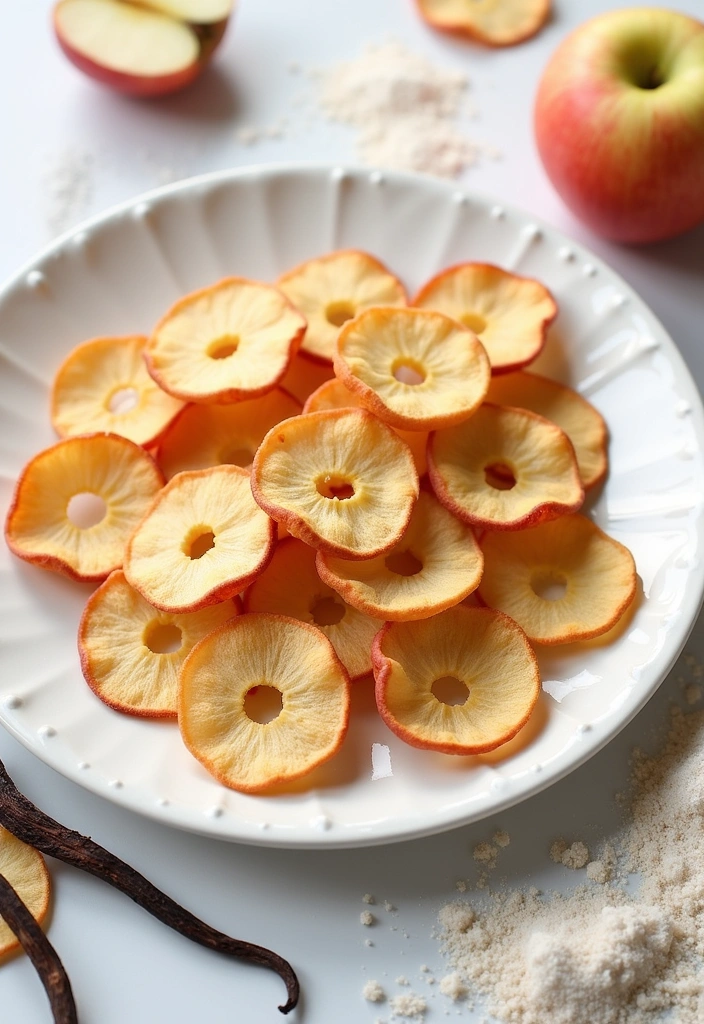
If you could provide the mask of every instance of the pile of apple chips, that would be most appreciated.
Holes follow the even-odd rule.
[[[6,524],[6,542],[19,557],[75,579],[100,582],[81,616],[78,642],[83,675],[108,706],[133,715],[177,718],[186,747],[221,783],[244,792],[257,793],[310,772],[338,751],[350,723],[350,683],[374,672],[378,710],[393,733],[416,747],[463,755],[491,750],[515,736],[531,715],[541,688],[533,645],[568,643],[601,635],[613,626],[635,598],[636,575],[632,554],[578,512],[585,496],[607,473],[607,431],[601,415],[575,391],[524,369],[540,352],[558,308],[544,285],[486,264],[466,263],[440,272],[409,302],[402,283],[371,255],[342,250],[311,260],[283,275],[275,286],[233,277],[181,298],[162,318],[150,337],[93,338],[72,351],[57,373],[52,394],[52,421],[62,440],[30,461],[18,482]]]

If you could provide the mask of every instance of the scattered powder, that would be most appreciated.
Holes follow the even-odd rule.
[[[488,865],[495,865],[498,854],[498,849],[487,842],[481,842],[474,847],[473,854],[473,858],[479,862]]]
[[[423,1017],[427,1008],[427,1004],[424,997],[415,993],[408,993],[395,996],[390,1000],[390,1004],[393,1014],[397,1016],[417,1019]]]
[[[466,892],[468,887],[466,880],[458,880],[455,884],[455,888],[462,893]]]
[[[510,836],[507,832],[503,830],[499,830],[494,834],[493,841],[497,846],[501,848],[505,848],[509,845],[511,840]]]
[[[369,905],[374,905],[376,902],[375,897],[369,893],[365,893],[362,898],[362,902]]]
[[[697,703],[701,700],[702,694],[702,689],[698,684],[692,683],[687,685],[684,692],[685,699],[690,706]]]
[[[396,978],[396,984],[403,986],[410,986],[410,981],[406,976],[402,975]]]
[[[52,235],[58,234],[70,228],[88,215],[93,197],[95,172],[95,156],[82,148],[62,151],[49,160],[43,170],[42,177],[43,192],[46,209],[46,221],[48,229]]]
[[[561,838],[554,841],[550,848],[550,856],[553,861],[566,867],[573,869],[579,869],[585,866],[589,860],[589,851],[585,844],[579,841],[575,842],[568,846],[564,839]]]
[[[365,926],[370,926],[374,924],[375,919],[372,913],[368,911],[363,911],[360,915],[360,923]]]
[[[376,1003],[384,1001],[386,998],[386,994],[383,988],[379,982],[375,980],[368,980],[365,984],[362,990],[362,994],[365,1000]]]
[[[392,912],[396,911],[397,908],[393,904],[388,901],[384,900],[383,905],[384,909],[388,912]]]
[[[458,972],[454,972],[443,977],[440,981],[439,987],[441,992],[452,999],[453,1001],[457,1001],[465,997],[468,991],[467,987],[461,976]]]

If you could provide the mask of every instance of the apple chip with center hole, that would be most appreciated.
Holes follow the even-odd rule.
[[[0,873],[15,890],[39,925],[45,920],[49,909],[51,890],[51,883],[44,859],[38,851],[22,842],[6,829],[0,825]],[[5,921],[0,916],[0,957],[15,950],[20,946],[20,942]]]

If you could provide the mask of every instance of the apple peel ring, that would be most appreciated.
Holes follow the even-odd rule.
[[[583,487],[587,489],[595,486],[603,480],[608,470],[607,446],[608,442],[608,431],[603,417],[592,405],[577,392],[567,386],[545,377],[523,371],[493,377],[487,395],[487,402],[526,409],[535,413],[554,423],[566,433],[573,445]]]
[[[548,328],[557,315],[557,306],[550,292],[538,281],[511,273],[491,264],[464,263],[442,271],[423,286],[410,304],[418,308],[438,310],[474,331],[486,349],[493,373],[503,373],[518,369],[536,359],[545,344]]]
[[[534,36],[548,20],[551,8],[551,0],[478,0],[416,0],[419,11],[424,20],[434,28],[463,36],[491,47],[502,47],[516,45]]]
[[[83,675],[90,687],[103,702],[116,710],[142,717],[159,718],[176,718],[179,671],[187,655],[196,643],[219,625],[238,614],[238,605],[231,600],[190,613],[177,615],[156,609],[128,584],[122,571],[117,569],[89,598],[82,616],[78,633],[78,648]]]
[[[124,550],[130,535],[163,485],[164,479],[152,457],[142,448],[122,436],[102,433],[68,438],[41,452],[30,461],[20,475],[6,520],[5,536],[8,546],[21,559],[80,581],[101,581],[123,564]]]
[[[379,306],[407,306],[407,296],[403,285],[379,260],[360,250],[340,250],[307,261],[284,274],[278,280],[277,285],[306,318],[308,326],[300,351],[312,358],[331,363],[340,327],[364,309]]]
[[[584,494],[573,449],[566,434],[552,422],[526,410],[487,404],[483,405],[471,419],[455,427],[432,433],[428,449],[429,477],[438,499],[455,515],[469,524],[491,530],[519,530],[576,510],[582,505]]]
[[[210,403],[227,403],[255,397],[269,391],[281,380],[299,347],[306,328],[305,320],[278,288],[242,278],[231,277],[186,296],[176,302],[157,325],[144,350],[149,373],[164,390],[183,401]]]
[[[284,421],[267,434],[255,455],[251,475],[252,491],[257,502],[273,519],[284,524],[290,533],[310,545],[350,559],[371,558],[388,550],[399,540],[405,530],[419,492],[418,477],[410,450],[389,427],[370,413],[360,409],[339,409],[306,414]]]
[[[387,555],[364,561],[353,562],[318,552],[317,567],[321,579],[338,593],[349,604],[368,615],[391,621],[403,621],[427,618],[457,604],[476,590],[482,574],[483,556],[471,529],[445,509],[432,494],[422,491],[403,537]]]
[[[130,538],[125,553],[124,568],[126,579],[148,602],[161,611],[185,613],[225,601],[246,588],[268,563],[275,543],[275,525],[253,500],[247,470],[231,465],[224,465],[202,470],[179,473],[163,488]]]
[[[350,681],[329,640],[316,628],[292,618],[264,613],[248,613],[217,628],[192,649],[181,670],[179,696],[179,724],[184,743],[196,759],[222,784],[245,793],[262,793],[276,784],[290,782],[310,772],[337,753],[347,732],[350,710]]]
[[[515,619],[534,642],[546,645],[570,643],[598,636],[608,631],[620,618],[632,602],[636,593],[637,577],[633,557],[627,548],[606,534],[587,517],[575,513],[521,533],[485,534],[481,543],[485,559],[485,569],[478,593],[485,605],[502,610]]]
[[[46,919],[49,908],[51,893],[51,881],[44,859],[37,850],[18,839],[4,827],[0,825],[0,873],[14,889],[39,925]],[[0,916],[0,957],[18,949],[21,944],[7,923]]]
[[[490,379],[490,367],[486,352],[474,332],[439,312],[426,309],[382,308],[367,310],[343,326],[339,335],[333,362],[336,375],[348,389],[358,393],[364,405],[391,426],[407,430],[430,430],[460,422],[470,416],[484,399]]]
[[[383,619],[372,617],[344,602],[336,591],[321,579],[316,570],[316,551],[296,538],[288,537],[278,544],[271,562],[249,588],[244,596],[245,609],[249,612],[269,612],[283,615],[317,626],[329,639],[351,679],[355,680],[371,672],[371,648],[374,637],[383,624]],[[354,561],[354,565],[367,564]]]
[[[528,720],[539,697],[541,682],[536,657],[523,630],[509,617],[493,610],[459,605],[430,618],[414,622],[388,622],[376,637],[373,648],[376,702],[381,716],[392,732],[411,745],[448,754],[469,755],[490,751],[513,738]]]
[[[156,457],[168,481],[179,472],[206,468],[222,464],[233,464],[246,468],[250,466],[257,448],[268,431],[280,421],[301,413],[301,404],[281,388],[277,387],[260,397],[226,405],[188,404],[181,412],[163,435]]]

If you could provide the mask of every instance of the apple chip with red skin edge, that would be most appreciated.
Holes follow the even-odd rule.
[[[305,262],[281,276],[276,283],[306,318],[308,327],[300,350],[311,358],[331,363],[340,327],[364,309],[379,306],[405,306],[408,302],[406,292],[402,284],[379,260],[360,250],[340,250]]]
[[[387,425],[370,413],[360,409],[339,409],[306,414],[284,421],[267,434],[255,455],[251,475],[252,491],[257,502],[273,519],[284,524],[290,533],[310,545],[350,559],[372,558],[390,549],[403,535],[419,492],[418,477],[410,450]]]
[[[530,530],[507,534],[484,533],[481,544],[485,559],[485,570],[478,592],[481,599],[488,606],[500,609],[515,618],[533,642],[548,645],[570,643],[598,636],[608,631],[631,604],[636,594],[637,577],[633,557],[628,549],[605,533],[585,516],[576,514],[563,517]]]
[[[434,28],[460,35],[492,47],[502,47],[516,45],[534,36],[548,20],[551,8],[550,0],[416,0],[419,11],[424,20]]]
[[[573,447],[566,434],[553,423],[527,410],[488,404],[482,406],[472,418],[459,425],[431,434],[428,449],[428,469],[430,481],[439,501],[455,515],[469,524],[489,530],[519,530],[577,510],[583,502],[584,495]]]
[[[144,449],[120,435],[101,433],[68,438],[39,453],[25,467],[18,481],[5,524],[5,538],[10,549],[19,557],[42,568],[57,572],[75,580],[100,581],[122,565],[127,540],[164,484],[163,476],[153,459]],[[79,526],[72,520],[72,501],[86,497],[101,510],[102,518]]]
[[[183,403],[164,392],[147,372],[143,356],[147,338],[140,336],[94,338],[76,346],[60,366],[53,383],[51,398],[51,417],[54,428],[61,437],[101,431],[119,434],[145,447],[156,444],[166,428],[183,407]]]
[[[43,857],[36,849],[24,843],[0,825],[0,873],[15,890],[38,924],[42,924],[45,920],[49,909],[51,894],[51,880]],[[0,916],[0,958],[20,948],[19,940],[6,922]]]
[[[296,538],[288,537],[278,544],[270,563],[244,594],[245,611],[282,614],[316,626],[327,636],[352,680],[358,679],[371,672],[371,647],[374,637],[383,624],[383,619],[373,618],[344,602],[337,592],[323,581],[316,570],[316,551]],[[350,563],[358,566],[366,563]]]
[[[483,557],[471,529],[445,509],[431,493],[421,491],[404,536],[387,555],[364,561],[352,562],[320,552],[317,556],[317,568],[321,579],[341,595],[347,603],[368,615],[391,621],[403,621],[427,618],[459,603],[475,590],[481,580]]]
[[[412,301],[412,307],[438,310],[474,331],[486,349],[493,374],[513,371],[533,361],[539,354],[545,344],[548,328],[557,315],[557,306],[549,291],[540,282],[511,273],[493,265],[478,263],[464,263],[442,271],[423,286]]]
[[[449,754],[468,755],[490,751],[513,738],[528,720],[538,699],[541,683],[536,657],[523,630],[507,615],[488,609],[459,605],[430,618],[414,622],[388,622],[375,639],[373,649],[376,701],[381,716],[392,731],[410,745]]]
[[[254,398],[271,390],[282,378],[298,350],[306,328],[305,319],[276,287],[237,277],[230,277],[188,295],[176,302],[157,325],[147,344],[145,355],[148,371],[163,390],[185,402],[224,403]]]
[[[130,538],[125,552],[124,570],[127,581],[153,606],[164,612],[185,613],[223,602],[245,589],[264,568],[272,555],[276,537],[275,525],[253,500],[247,470],[231,465],[222,465],[202,470],[179,473],[163,488]]]
[[[197,760],[223,785],[245,793],[262,793],[275,785],[298,779],[329,759],[339,750],[348,728],[350,709],[350,681],[329,640],[316,627],[281,615],[254,612],[239,616],[212,632],[193,648],[181,669],[179,693],[179,724],[185,745]],[[264,696],[280,701],[279,714],[260,714],[255,702]]]
[[[334,378],[334,371],[331,365],[316,362],[299,352],[292,360],[286,372],[280,382],[280,386],[295,397],[302,403],[324,382]]]
[[[175,419],[162,437],[157,454],[157,460],[168,480],[178,473],[223,464],[233,464],[246,468],[250,466],[257,448],[265,435],[276,424],[301,412],[301,404],[281,388],[277,387],[258,398],[226,405],[189,404]]]
[[[512,406],[532,411],[556,424],[566,433],[573,445],[583,487],[587,489],[595,486],[602,481],[608,470],[607,448],[608,432],[604,419],[594,407],[573,389],[543,376],[523,371],[492,377],[486,401],[497,405]]]
[[[117,569],[89,598],[79,626],[78,647],[83,675],[90,687],[103,702],[116,710],[137,716],[155,718],[176,718],[179,671],[188,653],[204,636],[239,612],[238,598],[185,614],[166,613],[155,608],[128,584],[122,571]]]
[[[483,401],[490,379],[490,367],[486,352],[473,331],[439,312],[427,309],[395,308],[375,308],[361,313],[341,328],[333,361],[336,375],[348,389],[358,393],[364,405],[391,426],[407,430],[427,431],[454,424],[468,418]]]

